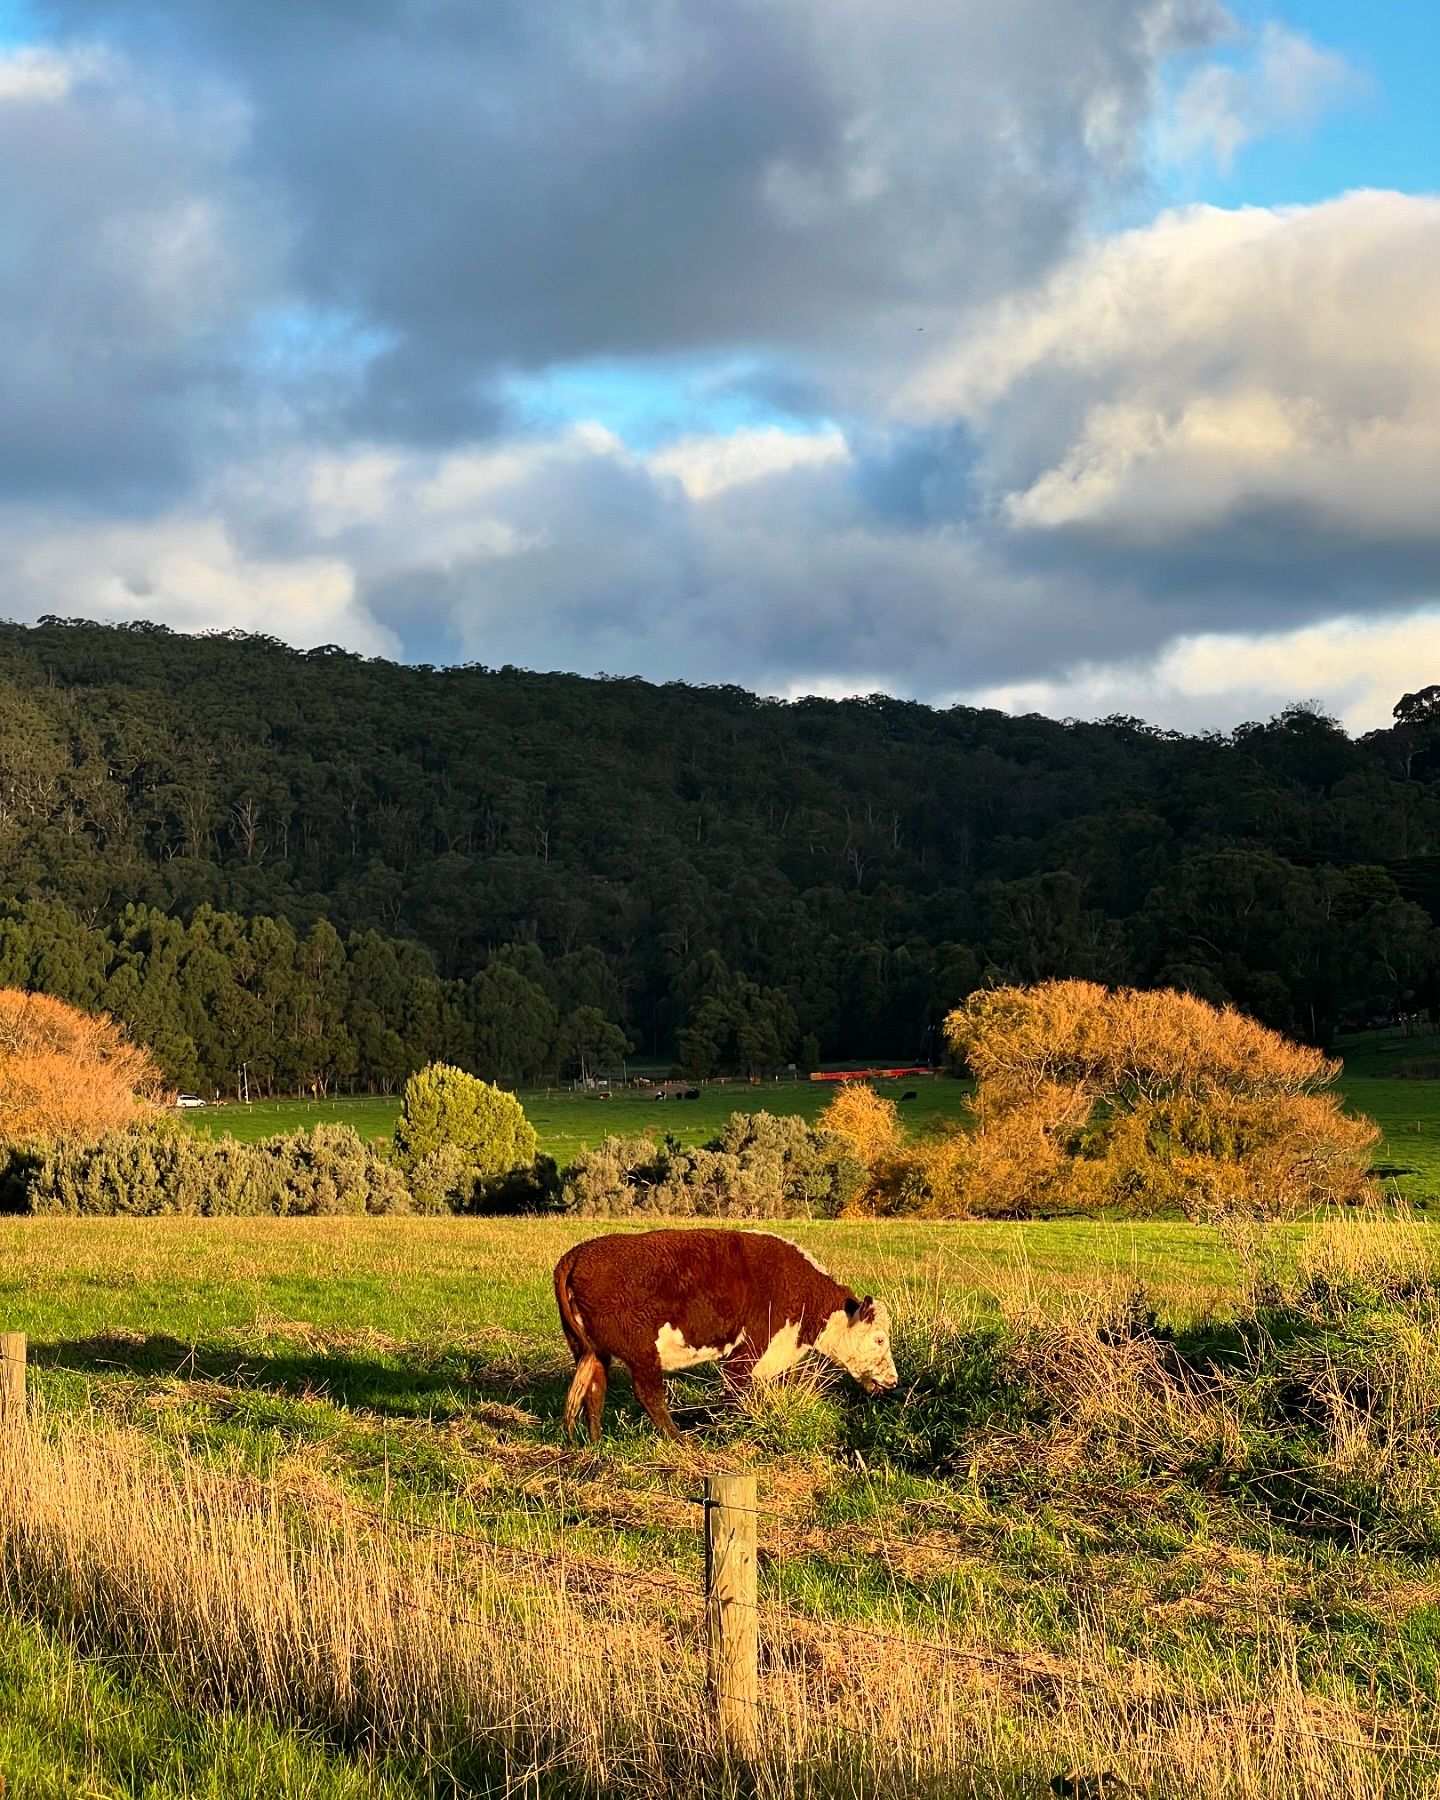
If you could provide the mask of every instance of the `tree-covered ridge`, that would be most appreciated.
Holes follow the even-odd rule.
[[[98,991],[65,996],[112,1005],[149,1042],[172,1025],[113,1000],[128,959],[112,952],[133,931],[219,936],[245,967],[246,1008],[278,1017],[264,970],[291,966],[313,1013],[294,1033],[322,1050],[339,1007],[368,1078],[386,1061],[376,1045],[386,1032],[485,1074],[513,1074],[473,1040],[508,1018],[516,1032],[621,1026],[646,1053],[686,1053],[694,1067],[800,1053],[916,1055],[932,1044],[935,1021],[986,976],[1173,983],[1240,1003],[1277,1028],[1323,1043],[1342,1025],[1436,1002],[1440,955],[1431,911],[1440,892],[1440,710],[1431,691],[1410,698],[1394,728],[1357,741],[1304,707],[1226,736],[1187,737],[1122,719],[1086,725],[886,699],[769,701],[741,691],[497,669],[403,667],[331,649],[299,653],[270,640],[55,622],[0,626],[0,891],[17,903],[55,902],[113,947]],[[181,1032],[219,1045],[224,1007]],[[557,1014],[552,1026],[519,1021],[537,992]],[[395,1025],[395,1007],[449,1022]],[[334,977],[338,943],[348,972],[342,1001]],[[310,1077],[295,1052],[282,1080]],[[55,989],[39,957],[27,978]],[[372,1016],[359,994],[391,993]]]

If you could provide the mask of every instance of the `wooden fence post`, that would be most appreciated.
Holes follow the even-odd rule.
[[[22,1421],[24,1416],[26,1403],[26,1336],[22,1333],[0,1333],[0,1423]]]
[[[755,1750],[757,1736],[758,1658],[756,1479],[753,1475],[714,1475],[706,1478],[705,1507],[706,1537],[706,1598],[709,1689],[722,1742],[730,1752],[747,1757]]]

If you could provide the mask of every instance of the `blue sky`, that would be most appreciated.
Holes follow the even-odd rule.
[[[1440,678],[1440,347],[1440,141],[1432,98],[1440,60],[1436,9],[1185,0],[713,0],[702,10],[623,0],[596,12],[548,0],[374,0],[361,10],[324,0],[0,0],[0,165],[19,176],[0,186],[0,589],[13,616],[155,617],[181,629],[248,628],[391,655],[735,681],[772,693],[884,691],[1062,713],[1131,712],[1186,726],[1224,726],[1308,697],[1362,729],[1382,722],[1403,688]]]
[[[1268,21],[1277,21],[1341,55],[1360,77],[1355,96],[1325,113],[1309,128],[1262,138],[1241,151],[1228,178],[1209,167],[1193,187],[1176,181],[1172,190],[1177,198],[1197,198],[1224,206],[1310,204],[1358,187],[1394,188],[1414,192],[1440,189],[1440,111],[1436,105],[1436,85],[1440,72],[1440,8],[1391,0],[1361,7],[1349,0],[1309,0],[1304,4],[1274,7],[1248,2],[1232,7],[1238,24],[1251,35],[1262,31]],[[1244,57],[1245,38],[1234,45],[1234,57]]]

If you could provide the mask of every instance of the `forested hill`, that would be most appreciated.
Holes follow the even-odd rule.
[[[1326,1042],[1338,1027],[1436,1002],[1440,946],[1432,914],[1440,882],[1440,691],[1410,695],[1394,728],[1353,742],[1332,722],[1300,707],[1226,737],[1185,737],[1124,719],[1081,725],[891,700],[769,702],[742,691],[498,669],[405,667],[329,649],[299,654],[269,639],[49,621],[36,628],[0,625],[0,891],[10,902],[9,974],[46,982],[31,938],[65,912],[118,943],[122,910],[140,904],[188,923],[208,911],[290,922],[300,938],[322,918],[344,939],[366,931],[427,949],[444,984],[506,965],[546,992],[560,1015],[589,1006],[620,1022],[643,1051],[672,1055],[688,1025],[690,1061],[720,1067],[798,1053],[917,1055],[940,1012],[990,973],[1176,983],[1242,1003],[1278,1027]]]

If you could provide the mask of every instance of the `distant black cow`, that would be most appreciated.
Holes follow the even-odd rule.
[[[908,1090],[900,1096],[901,1103],[917,1100],[918,1094],[916,1090]]]
[[[688,1100],[698,1100],[700,1097],[699,1089],[692,1088],[686,1090],[682,1098]]]

